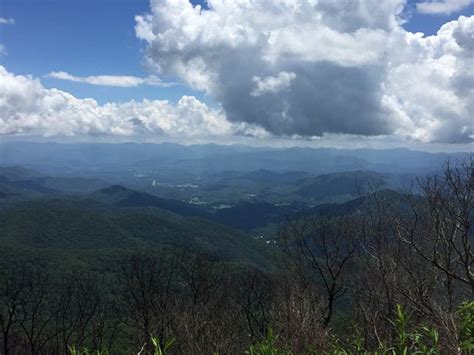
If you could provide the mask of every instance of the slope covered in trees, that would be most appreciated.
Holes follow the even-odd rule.
[[[0,337],[3,354],[66,354],[72,347],[113,354],[149,353],[173,343],[167,351],[172,354],[294,354],[390,353],[453,354],[468,353],[474,349],[473,333],[474,305],[468,302],[474,297],[473,249],[474,167],[471,160],[455,166],[446,165],[442,174],[421,181],[417,195],[374,189],[358,199],[339,205],[322,205],[288,216],[280,225],[278,237],[270,243],[255,239],[235,230],[205,219],[179,215],[157,200],[145,198],[142,204],[119,206],[121,201],[137,193],[120,187],[99,191],[100,202],[89,197],[36,199],[4,205],[0,212],[0,241],[5,255],[0,270]]]

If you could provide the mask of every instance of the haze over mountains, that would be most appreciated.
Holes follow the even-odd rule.
[[[321,206],[332,206],[362,197],[371,189],[385,189],[398,190],[411,188],[415,179],[438,171],[448,159],[455,163],[469,155],[468,153],[428,153],[404,149],[378,150],[361,149],[261,148],[240,145],[220,146],[215,144],[186,146],[172,143],[154,144],[112,144],[90,143],[75,144],[16,142],[0,143],[0,202],[9,204],[30,199],[52,198],[81,201],[83,207],[86,200],[119,208],[154,208],[184,217],[197,217],[256,234],[264,233],[266,239],[274,236],[274,227],[287,216],[309,209],[321,210]]]
[[[116,144],[90,143],[75,144],[20,142],[2,142],[0,146],[0,161],[2,165],[17,165],[30,167],[46,172],[54,172],[62,175],[73,174],[92,174],[99,169],[103,171],[133,168],[138,169],[177,170],[192,171],[201,173],[219,171],[251,171],[263,169],[282,172],[295,171],[304,171],[320,174],[358,170],[373,170],[378,172],[401,173],[419,173],[439,169],[440,164],[450,158],[459,158],[466,155],[465,153],[432,153],[402,149],[376,150],[366,149],[298,148],[261,148],[239,145],[226,146],[213,144],[186,146],[172,143],[152,144],[120,143]]]
[[[22,211],[41,206],[47,210],[56,204],[93,211],[111,211],[112,215],[119,211],[137,210],[138,215],[149,209],[175,228],[188,218],[198,218],[205,221],[204,230],[220,229],[216,225],[226,225],[242,232],[268,240],[275,239],[279,224],[287,218],[301,213],[338,215],[340,211],[352,210],[366,194],[374,190],[395,192],[409,189],[413,193],[417,193],[416,180],[439,171],[448,160],[454,165],[468,157],[470,153],[432,153],[400,149],[391,150],[308,148],[259,148],[240,145],[223,146],[212,144],[186,146],[172,143],[152,144],[59,143],[3,142],[0,146],[0,204],[5,210],[18,203]],[[153,230],[148,212],[140,220],[143,228]],[[107,219],[103,224],[109,226],[115,224]]]

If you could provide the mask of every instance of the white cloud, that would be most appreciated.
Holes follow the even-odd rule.
[[[147,42],[146,61],[160,73],[177,76],[193,88],[204,91],[221,104],[227,118],[233,122],[242,122],[259,125],[276,135],[312,137],[333,134],[345,134],[367,136],[392,135],[400,138],[426,142],[464,142],[472,140],[472,109],[473,105],[471,53],[474,46],[473,27],[474,17],[462,17],[442,27],[437,35],[428,37],[403,30],[401,15],[406,2],[402,0],[370,1],[360,0],[306,0],[262,1],[208,0],[209,10],[204,10],[186,0],[151,0],[151,14],[136,17],[136,35]]]
[[[37,78],[11,74],[0,66],[0,134],[79,135],[155,135],[167,137],[230,137],[236,135],[267,136],[311,138],[322,137],[356,137],[376,139],[383,137],[395,141],[460,143],[474,141],[474,17],[461,17],[442,26],[436,35],[426,37],[405,31],[400,17],[406,0],[369,1],[361,0],[285,0],[281,1],[209,0],[209,10],[194,6],[187,0],[151,0],[151,14],[136,17],[136,35],[147,43],[145,59],[149,66],[157,70],[157,75],[170,75],[211,96],[220,106],[214,110],[193,97],[185,96],[175,104],[161,100],[135,102],[99,104],[94,99],[79,99],[61,90],[44,88]],[[128,87],[143,85],[167,85],[154,76],[143,78],[131,76],[76,76],[66,72],[52,72],[49,77],[97,85]]]
[[[175,105],[165,100],[144,100],[140,102],[112,103],[101,105],[92,99],[79,99],[66,92],[56,89],[45,89],[39,80],[30,76],[13,75],[0,65],[0,135],[75,136],[79,135],[172,137],[182,139],[193,137],[219,137],[238,134],[265,134],[261,129],[243,124],[234,124],[227,121],[220,110],[211,109],[194,97],[184,95]]]
[[[66,72],[61,71],[57,72],[52,72],[46,76],[57,79],[89,84],[92,85],[102,86],[125,87],[136,87],[140,85],[149,85],[165,87],[176,85],[173,83],[169,83],[163,82],[156,76],[149,76],[144,78],[140,77],[132,76],[117,76],[105,75],[81,77],[82,76],[75,76]]]
[[[260,96],[269,93],[276,93],[280,91],[289,87],[292,81],[296,76],[294,73],[282,71],[276,77],[272,76],[268,76],[264,78],[258,76],[254,76],[253,79],[255,86],[251,94],[253,96]]]
[[[419,12],[427,14],[442,14],[449,15],[456,12],[460,11],[465,8],[474,3],[474,0],[430,0],[417,3],[416,7]]]
[[[6,18],[0,17],[0,25],[11,25],[15,24],[15,20],[12,18]]]
[[[456,143],[474,141],[474,69],[474,16],[469,18],[461,16],[457,21],[453,21],[443,25],[436,35],[423,38],[419,36],[408,34],[406,38],[406,61],[395,66],[389,70],[384,85],[384,103],[393,113],[394,118],[400,123],[397,132],[424,142],[451,142]]]

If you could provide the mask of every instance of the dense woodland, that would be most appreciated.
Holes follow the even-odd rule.
[[[144,354],[165,352],[171,354],[413,354],[460,354],[474,352],[474,252],[473,247],[474,163],[469,159],[460,164],[446,164],[442,173],[418,181],[412,191],[398,192],[384,190],[375,182],[354,204],[340,206],[339,213],[310,210],[289,216],[279,224],[278,237],[268,245],[222,225],[195,217],[185,217],[144,208],[119,212],[91,200],[57,200],[20,202],[2,210],[0,225],[3,254],[0,272],[0,354]],[[162,236],[158,243],[147,234]],[[61,229],[67,224],[68,234]]]

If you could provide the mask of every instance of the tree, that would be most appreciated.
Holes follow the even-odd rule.
[[[333,316],[335,303],[339,299],[344,296],[348,289],[346,276],[352,258],[355,252],[354,237],[354,225],[350,218],[331,219],[323,217],[306,216],[295,220],[287,220],[280,230],[280,242],[290,261],[290,265],[303,283],[317,283],[322,291],[323,299],[319,311],[323,327],[327,329]]]
[[[118,302],[125,315],[124,320],[125,325],[131,328],[132,333],[138,335],[137,347],[146,344],[147,351],[151,349],[149,342],[152,336],[160,340],[162,347],[169,335],[172,322],[174,302],[174,294],[173,289],[177,280],[177,269],[176,258],[165,250],[162,250],[152,254],[132,255],[123,260],[119,274],[118,281],[123,287],[118,296]]]
[[[453,292],[453,283],[457,282],[467,286],[470,290],[471,297],[474,296],[474,269],[473,232],[472,227],[474,212],[474,159],[471,158],[454,167],[450,162],[446,163],[442,175],[435,175],[419,182],[422,193],[422,199],[410,198],[411,218],[400,219],[396,222],[398,237],[413,248],[423,260],[429,263],[444,275],[446,287]]]
[[[26,295],[29,278],[26,269],[18,265],[14,264],[10,268],[2,270],[0,277],[0,326],[1,334],[2,354],[7,355],[17,346],[19,345],[21,337],[19,333],[18,314],[22,301]]]

